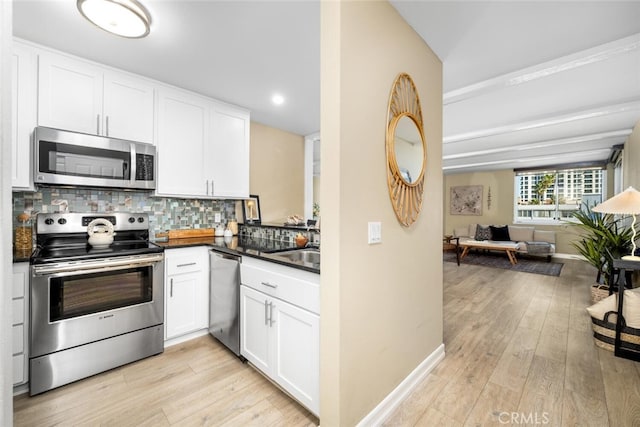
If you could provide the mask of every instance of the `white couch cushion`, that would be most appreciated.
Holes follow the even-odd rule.
[[[510,237],[512,241],[521,242],[534,241],[534,232],[535,228],[528,226],[517,226],[509,225],[508,228]]]
[[[534,241],[545,242],[555,244],[555,232],[553,231],[541,230],[535,230],[534,233],[533,239]]]
[[[470,237],[469,232],[469,227],[467,226],[463,227],[460,227],[454,228],[453,233],[454,237]]]

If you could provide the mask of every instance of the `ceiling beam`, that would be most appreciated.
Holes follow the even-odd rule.
[[[640,33],[562,57],[533,66],[486,80],[458,89],[447,92],[443,96],[443,104],[446,105],[458,102],[500,89],[517,86],[535,80],[552,76],[558,73],[572,70],[599,62],[608,60],[616,56],[627,54],[640,50]]]
[[[483,150],[469,151],[457,154],[443,155],[443,160],[450,160],[463,158],[474,157],[505,152],[524,151],[578,144],[582,144],[587,142],[602,141],[609,145],[614,145],[618,142],[612,142],[611,139],[618,141],[626,139],[632,132],[631,128],[612,131],[578,136],[576,137],[548,140],[497,148]]]
[[[640,111],[640,101],[632,101],[615,104],[602,106],[585,110],[577,110],[567,113],[524,122],[514,123],[502,126],[485,129],[444,137],[442,142],[445,144],[487,137],[527,130],[566,123],[598,117],[615,114],[625,113],[631,111]]]

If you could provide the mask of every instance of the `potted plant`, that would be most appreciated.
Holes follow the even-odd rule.
[[[585,259],[589,263],[597,269],[596,283],[592,287],[592,301],[597,301],[609,295],[609,290],[614,278],[613,260],[629,253],[631,249],[631,242],[632,230],[621,225],[621,218],[617,218],[611,214],[603,214],[592,211],[592,207],[585,203],[582,209],[575,211],[572,216],[577,222],[570,223],[581,229],[580,237],[571,243]]]

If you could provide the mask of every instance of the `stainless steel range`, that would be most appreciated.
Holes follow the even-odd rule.
[[[37,214],[36,235],[37,248],[31,257],[30,358],[30,394],[34,395],[48,390],[163,351],[163,304],[164,256],[162,248],[148,241],[149,222],[147,214],[119,213],[100,214],[86,213],[58,213],[54,214]],[[113,243],[89,245],[88,226],[91,232],[101,224],[114,224],[108,230],[113,236]]]

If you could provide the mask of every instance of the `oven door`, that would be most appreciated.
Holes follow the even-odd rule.
[[[31,296],[31,324],[30,343],[31,357],[36,357],[163,323],[163,288],[164,268],[163,253],[125,257],[121,257],[55,264],[32,265]]]

